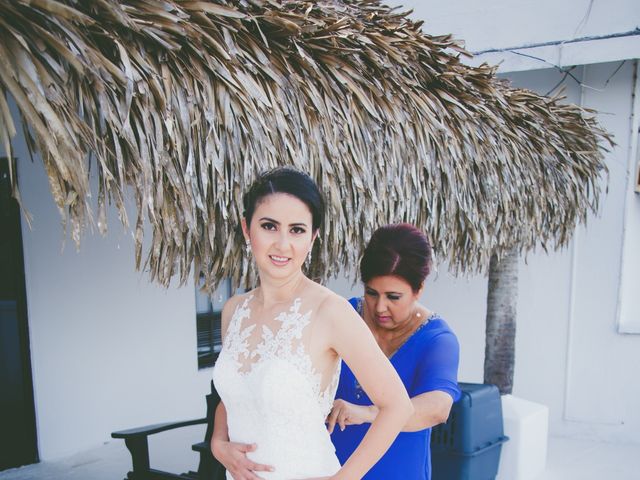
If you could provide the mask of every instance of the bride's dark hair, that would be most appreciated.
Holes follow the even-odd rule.
[[[285,166],[276,168],[262,173],[253,183],[243,198],[244,216],[249,227],[256,207],[267,196],[277,193],[282,193],[294,196],[307,205],[312,215],[312,230],[318,230],[323,222],[325,210],[325,202],[319,188],[309,175],[292,167]]]

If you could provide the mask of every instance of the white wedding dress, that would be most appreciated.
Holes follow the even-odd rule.
[[[340,361],[336,362],[335,373],[325,382],[314,366],[309,351],[313,318],[311,311],[301,312],[301,299],[295,299],[291,307],[260,327],[251,321],[250,303],[253,297],[248,295],[237,307],[230,321],[220,353],[213,371],[214,383],[226,408],[230,441],[256,444],[258,449],[248,454],[250,460],[275,467],[275,472],[256,472],[259,477],[269,480],[293,480],[334,475],[340,466],[324,422],[332,406],[339,376]],[[227,472],[227,479],[234,478]]]

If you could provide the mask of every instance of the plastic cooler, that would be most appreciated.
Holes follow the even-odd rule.
[[[432,480],[493,480],[497,475],[502,444],[509,438],[503,435],[503,423],[501,399],[497,386],[480,384],[459,383],[463,395],[453,406],[447,422],[432,429],[431,440],[432,470]]]

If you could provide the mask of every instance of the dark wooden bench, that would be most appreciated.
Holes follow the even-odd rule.
[[[207,410],[206,417],[192,420],[185,421],[164,423],[114,432],[111,434],[112,438],[123,439],[131,454],[133,469],[127,473],[125,480],[156,480],[179,479],[184,480],[188,479],[195,480],[225,480],[225,468],[212,456],[209,445],[213,429],[214,412],[220,400],[212,381],[210,394],[206,396]],[[151,435],[175,429],[200,424],[207,424],[207,428],[203,442],[192,445],[192,450],[198,452],[200,457],[198,470],[179,474],[167,472],[151,468],[150,464],[148,438]]]

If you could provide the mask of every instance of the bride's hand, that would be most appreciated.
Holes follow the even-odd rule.
[[[342,431],[348,425],[358,425],[364,423],[371,423],[375,418],[375,414],[372,406],[368,406],[356,405],[341,399],[335,399],[332,410],[326,420],[328,430],[331,435],[337,422]]]
[[[221,440],[214,440],[212,443],[212,452],[214,456],[226,469],[231,474],[235,480],[257,480],[262,479],[254,472],[264,471],[273,472],[274,468],[271,466],[255,463],[248,458],[246,454],[256,450],[257,444],[246,444]]]

